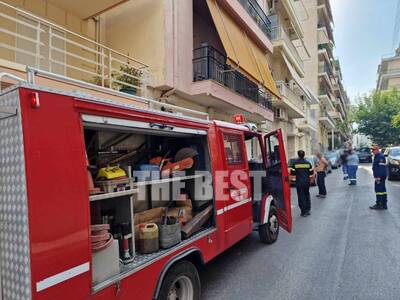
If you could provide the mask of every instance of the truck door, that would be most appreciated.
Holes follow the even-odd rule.
[[[269,177],[270,185],[270,193],[273,197],[277,206],[278,217],[280,226],[289,232],[291,232],[292,227],[291,208],[291,204],[290,187],[288,171],[283,139],[282,135],[282,131],[279,129],[273,132],[272,132],[265,136],[266,161],[267,175]]]
[[[226,226],[225,230],[228,244],[232,244],[247,235],[251,229],[252,215],[250,182],[248,165],[246,156],[243,132],[229,129],[224,129],[220,131],[220,136],[223,143],[223,157],[226,175],[227,176],[226,180],[228,189],[225,193],[227,200],[224,210]]]

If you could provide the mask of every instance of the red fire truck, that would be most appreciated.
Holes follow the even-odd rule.
[[[257,229],[262,242],[271,244],[277,240],[280,226],[290,233],[292,225],[288,172],[281,130],[264,134],[251,125],[204,120],[172,113],[147,109],[81,94],[61,91],[22,82],[3,90],[0,96],[0,221],[1,295],[3,300],[14,299],[56,300],[71,299],[199,299],[201,290],[198,268]],[[95,264],[91,241],[91,229],[94,211],[100,212],[102,223],[121,220],[136,225],[137,212],[149,210],[148,204],[135,204],[134,188],[95,194],[91,193],[91,179],[88,175],[88,161],[90,166],[107,156],[119,155],[118,151],[133,144],[144,144],[144,156],[153,152],[173,153],[183,147],[195,148],[199,157],[198,168],[211,174],[212,196],[201,200],[192,195],[193,219],[207,207],[213,207],[209,220],[172,247],[149,253],[136,252],[132,229],[129,241],[131,260],[127,263],[118,256],[116,260],[105,255],[95,263],[107,265],[99,268],[96,272],[116,272],[105,278],[95,279]],[[260,179],[259,190],[255,191],[256,179],[248,175],[253,171],[263,171],[266,175]],[[176,179],[168,177],[155,182],[147,181],[141,185],[164,184]],[[232,179],[237,171],[246,174],[237,180]],[[195,175],[182,177],[182,181],[193,179]],[[113,139],[113,146],[106,146]],[[229,174],[223,178],[218,174]]]

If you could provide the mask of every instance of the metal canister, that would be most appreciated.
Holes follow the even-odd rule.
[[[153,223],[148,223],[146,224],[140,224],[139,227],[139,251],[144,254],[147,254],[157,252],[159,249],[159,232],[157,224]]]

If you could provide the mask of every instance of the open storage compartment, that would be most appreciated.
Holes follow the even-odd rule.
[[[210,157],[207,136],[207,131],[159,124],[83,115],[84,136],[88,161],[88,174],[90,185],[90,204],[92,239],[93,286],[101,285],[156,259],[162,255],[197,237],[215,225],[213,189],[195,188],[205,185],[212,185]],[[202,194],[207,190],[211,194]]]

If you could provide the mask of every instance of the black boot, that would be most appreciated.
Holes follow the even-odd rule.
[[[383,209],[382,204],[381,202],[378,202],[374,205],[369,207],[370,209],[375,210],[381,210]]]
[[[382,209],[387,210],[388,209],[387,204],[388,203],[384,202],[382,204]]]

